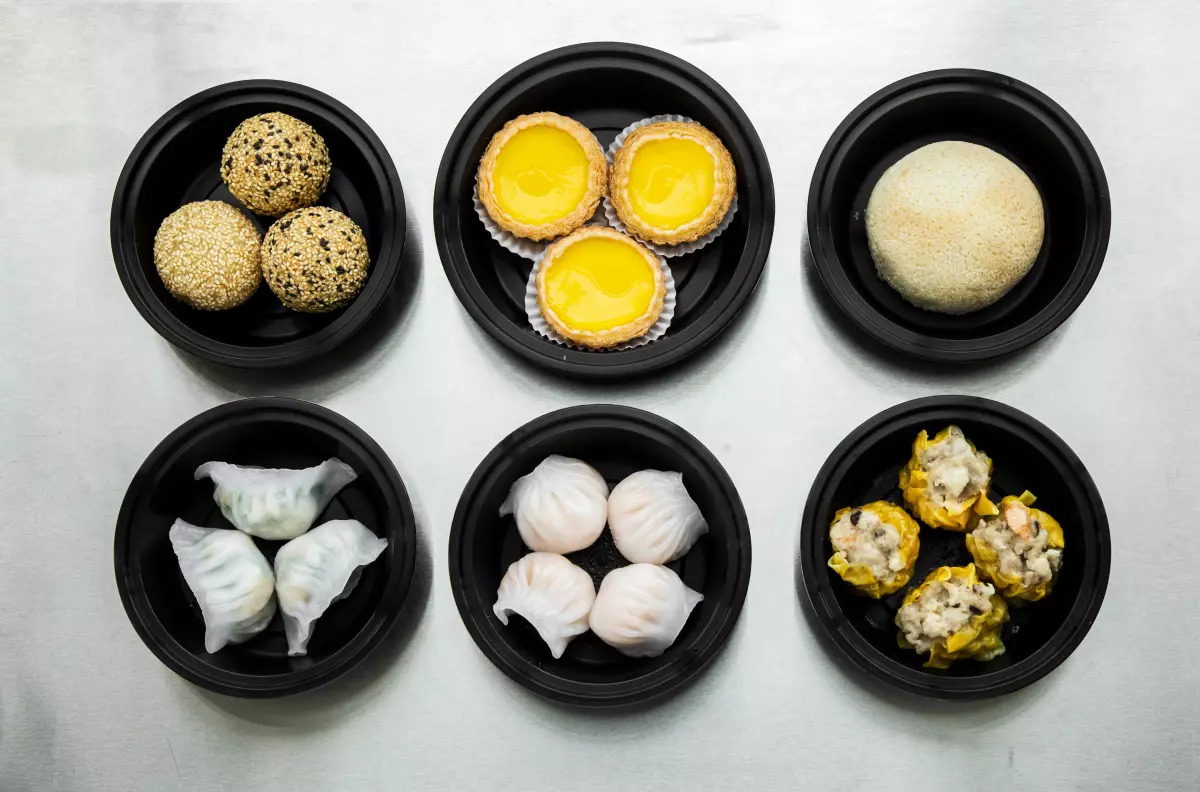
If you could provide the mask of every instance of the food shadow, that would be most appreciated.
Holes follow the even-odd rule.
[[[213,385],[239,397],[286,394],[310,401],[320,401],[334,395],[346,385],[366,376],[380,365],[399,341],[401,331],[407,325],[423,279],[424,250],[416,218],[406,200],[406,234],[399,267],[392,285],[376,311],[354,337],[313,361],[287,368],[258,370],[228,367],[197,358],[174,346],[170,347],[187,368]],[[267,289],[264,283],[259,290]]]

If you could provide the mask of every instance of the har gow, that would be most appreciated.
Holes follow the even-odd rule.
[[[658,657],[670,647],[683,629],[693,608],[704,599],[702,595],[688,588],[672,570],[658,565],[638,563],[613,570],[603,579],[589,617],[589,627],[604,642],[628,657]]]
[[[702,535],[708,531],[708,524],[685,487],[682,473],[644,470],[631,474],[612,489],[608,502],[608,523],[618,550],[628,560],[635,563],[663,564],[684,556]]]
[[[179,563],[180,569],[200,608],[205,625],[205,650],[214,654],[226,645],[245,642],[259,633],[267,626],[276,612],[275,581],[270,565],[249,536],[235,530],[197,527],[177,518],[169,532],[169,538]]]
[[[556,659],[561,658],[571,640],[588,629],[588,616],[597,595],[589,574],[559,554],[535,552],[527,555],[510,565],[500,584],[493,612],[503,625],[507,625],[510,612],[520,615],[535,628]]]
[[[195,470],[194,479],[211,478],[215,485],[214,498],[224,516],[238,529],[252,536],[273,540],[288,540],[296,538],[308,530],[336,493],[358,477],[355,470],[334,457],[314,467],[300,470],[241,467],[223,462],[207,462]]]
[[[515,482],[500,509],[501,517],[513,514],[523,541],[528,548],[537,552],[566,554],[589,547],[599,538],[607,519],[608,486],[598,472],[584,461],[551,454],[530,473]]]
[[[387,541],[378,537],[357,520],[337,520],[325,523],[290,541],[277,552],[274,563],[276,586],[290,656],[305,656],[314,625],[332,603],[349,595],[358,581],[360,568],[376,560],[387,546]]]

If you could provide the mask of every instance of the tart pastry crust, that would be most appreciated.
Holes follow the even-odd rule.
[[[557,333],[577,345],[592,349],[608,348],[642,336],[657,322],[663,309],[667,290],[665,276],[657,256],[633,239],[610,228],[599,226],[587,226],[555,242],[548,248],[538,267],[536,282],[538,305],[545,320]],[[653,290],[645,310],[634,319],[614,326],[600,329],[586,329],[574,327],[556,312],[551,302],[547,280],[547,275],[552,265],[573,246],[581,242],[599,239],[613,240],[626,245],[646,262],[653,280]]]
[[[575,120],[552,112],[541,112],[515,117],[493,136],[480,162],[477,174],[477,187],[480,200],[491,218],[502,228],[518,237],[539,241],[549,240],[567,234],[581,226],[593,216],[606,191],[607,162],[600,144],[590,130]],[[527,223],[513,216],[503,207],[496,194],[495,174],[498,158],[504,146],[521,132],[539,126],[550,127],[567,133],[580,145],[587,160],[586,186],[583,197],[575,208],[563,216],[541,223]]]
[[[674,245],[695,241],[716,229],[728,212],[736,191],[736,171],[730,153],[716,135],[698,123],[690,122],[664,121],[646,125],[633,131],[615,154],[610,176],[609,196],[619,218],[629,231],[638,238],[655,244]],[[712,198],[699,216],[678,227],[665,227],[651,223],[636,213],[630,191],[631,172],[638,149],[650,142],[670,138],[678,138],[692,141],[703,147],[714,160],[714,181]]]

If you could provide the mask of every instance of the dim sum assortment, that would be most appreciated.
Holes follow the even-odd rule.
[[[940,566],[904,596],[895,616],[899,646],[927,656],[926,667],[944,669],[960,659],[991,660],[1005,652],[1001,632],[1009,618],[1008,601],[1034,602],[1047,597],[1062,565],[1064,542],[1063,528],[1051,515],[1032,507],[1035,497],[1027,491],[1020,496],[1004,496],[998,506],[989,499],[993,461],[952,424],[930,438],[923,429],[914,441],[911,458],[898,474],[900,497],[905,507],[885,501],[841,508],[828,529],[832,553],[827,565],[858,593],[878,600],[902,590],[910,581],[919,555],[921,522],[928,528],[966,533],[965,545],[975,563],[960,567]]]
[[[706,521],[685,487],[682,473],[647,470],[632,473],[609,492],[607,483],[594,468],[580,460],[550,455],[529,474],[517,480],[499,511],[501,516],[513,515],[524,544],[532,551],[510,565],[499,586],[493,611],[501,623],[508,626],[510,613],[520,615],[535,628],[555,659],[561,658],[571,640],[588,630],[619,652],[630,657],[655,657],[666,651],[682,632],[692,610],[704,597],[686,586],[675,571],[662,565],[683,557],[709,529]],[[589,573],[565,557],[565,553],[587,549],[599,539],[607,522],[618,552],[633,564],[608,571],[597,593]]]
[[[226,519],[238,529],[198,527],[177,519],[168,533],[182,573],[199,606],[205,625],[205,649],[213,654],[227,645],[246,642],[267,628],[279,609],[290,656],[304,655],[315,624],[332,603],[351,595],[364,567],[377,559],[388,544],[357,520],[333,520],[311,528],[334,496],[357,477],[353,468],[334,458],[315,467],[300,470],[242,467],[222,462],[208,462],[196,470],[195,479],[211,478],[215,484],[214,499]],[[274,569],[252,536],[265,541],[290,540],[274,553]]]

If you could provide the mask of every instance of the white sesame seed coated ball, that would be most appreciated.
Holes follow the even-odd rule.
[[[346,215],[326,207],[309,207],[292,212],[275,222],[266,233],[262,248],[262,270],[269,287],[289,309],[309,313],[325,313],[345,306],[357,296],[367,279],[370,263],[366,240],[360,228]]]
[[[216,201],[201,201],[184,205],[166,218],[156,233],[154,247],[155,266],[165,286],[174,297],[200,310],[226,310],[242,304],[252,296],[262,281],[260,261],[260,237],[253,223],[237,209],[227,203]]]
[[[228,138],[222,153],[221,174],[231,193],[255,213],[277,217],[296,209],[314,204],[322,195],[328,183],[331,167],[328,149],[324,139],[308,124],[284,113],[272,112],[252,117],[241,123]]]
[[[869,249],[881,277],[911,303],[927,310],[960,315],[987,307],[1001,298],[1029,272],[1041,249],[1044,233],[1044,214],[1041,198],[1035,185],[1020,167],[990,148],[960,141],[942,141],[915,150],[886,170],[874,187],[865,210]]]

